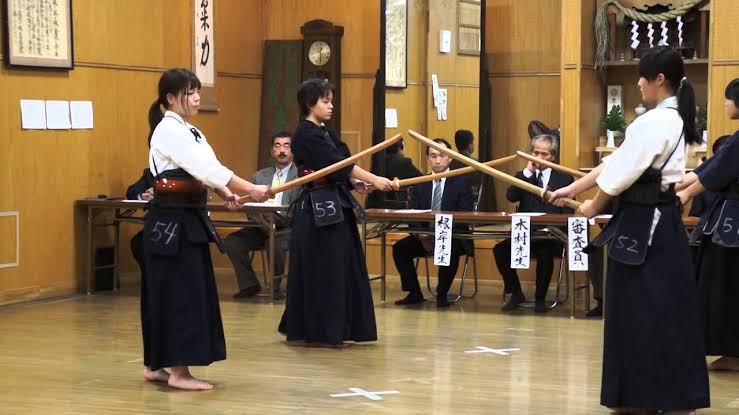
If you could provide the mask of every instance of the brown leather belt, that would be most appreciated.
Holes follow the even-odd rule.
[[[303,168],[299,170],[298,175],[299,177],[303,177],[310,174],[314,172],[314,170],[306,168]],[[314,180],[309,184],[318,185],[325,185],[327,182],[326,176]]]
[[[156,180],[155,189],[155,198],[158,203],[165,205],[179,204],[198,205],[202,204],[205,200],[204,195],[206,188],[199,180],[194,179],[182,179],[160,178]]]

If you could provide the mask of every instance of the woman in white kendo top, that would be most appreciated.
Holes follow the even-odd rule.
[[[154,199],[150,202],[144,228],[144,264],[146,271],[146,281],[142,281],[141,307],[144,350],[144,378],[149,381],[167,382],[171,387],[194,390],[212,389],[212,384],[194,377],[189,373],[189,366],[203,366],[226,358],[225,342],[208,242],[220,242],[206,211],[207,188],[212,188],[233,209],[240,207],[237,193],[248,193],[255,202],[268,199],[268,187],[255,185],[239,177],[220,163],[202,132],[186,121],[198,111],[200,82],[193,73],[185,69],[170,69],[163,74],[158,84],[159,96],[149,110],[150,136],[149,164],[156,181]]]
[[[554,192],[549,201],[560,205],[563,197],[572,197],[597,185],[598,191],[594,198],[583,203],[578,212],[587,217],[596,216],[611,198],[617,197],[616,211],[606,227],[590,244],[596,246],[608,245],[609,264],[606,285],[603,365],[600,403],[619,413],[650,413],[693,414],[695,409],[710,406],[707,371],[704,356],[695,272],[681,215],[681,206],[673,187],[684,177],[685,145],[699,142],[695,126],[695,99],[692,86],[685,77],[682,59],[676,51],[665,45],[650,49],[639,61],[639,85],[644,103],[654,108],[636,119],[627,129],[624,143],[594,171],[570,185]]]

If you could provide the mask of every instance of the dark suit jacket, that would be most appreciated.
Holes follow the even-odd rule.
[[[507,191],[506,197],[511,202],[518,203],[517,212],[540,212],[558,214],[573,213],[572,209],[565,207],[559,207],[546,203],[539,197],[514,186],[510,186]],[[567,174],[552,170],[547,187],[550,190],[556,190],[566,186],[573,182],[573,178]],[[528,179],[524,176],[523,171],[519,171],[515,177],[536,185],[536,179],[534,175]]]
[[[126,192],[126,199],[133,200],[138,200],[140,194],[144,193],[148,189],[154,187],[155,183],[154,177],[151,172],[149,168],[145,168],[142,173],[142,176],[133,184],[129,186]]]
[[[252,183],[259,185],[272,185],[272,180],[276,170],[275,166],[271,166],[260,170],[255,173],[251,180]],[[283,193],[281,201],[283,205],[289,205],[299,196],[301,189],[299,188],[294,188]],[[287,177],[287,182],[297,179],[298,171],[294,162],[290,167]]]
[[[417,177],[423,175],[413,164],[411,159],[406,157],[402,157],[396,154],[387,155],[386,160],[386,172],[385,177],[392,179],[396,178],[403,179]]]
[[[473,187],[473,192],[477,192],[482,184],[483,176],[482,172],[473,172],[466,174],[469,178],[471,186]],[[450,169],[453,170],[468,167],[467,165],[457,160],[452,160],[450,164]],[[462,153],[475,160],[480,161],[471,155],[469,155]]]
[[[447,178],[444,187],[441,204],[441,211],[447,212],[464,211],[473,211],[474,198],[469,177],[462,175]],[[410,209],[430,209],[431,205],[433,188],[433,182],[430,181],[414,186],[411,195]],[[466,252],[471,252],[472,245],[472,241],[468,239],[464,240],[457,239],[457,242],[463,244]],[[462,232],[470,230],[467,225],[455,222],[454,227],[454,232]],[[411,227],[426,228],[429,226],[417,224]]]
[[[370,193],[366,198],[365,207],[370,208],[402,209],[406,207],[407,196],[408,192],[406,188],[398,191],[377,192]],[[386,155],[385,162],[386,162],[384,177],[392,179],[396,178],[403,179],[416,177],[424,175],[413,165],[411,158],[402,157],[397,154]]]

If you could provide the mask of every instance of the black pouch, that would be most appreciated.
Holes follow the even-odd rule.
[[[720,246],[731,248],[739,247],[739,201],[735,200],[726,200],[721,207],[712,237],[712,242]]]
[[[179,251],[183,230],[182,219],[181,215],[165,214],[147,218],[145,223],[143,232],[146,249],[154,255],[175,256]]]
[[[609,247],[609,258],[627,265],[641,265],[646,257],[656,206],[638,205],[628,208],[628,220],[619,221],[617,228],[611,240]]]
[[[599,236],[592,241],[584,251],[591,254],[594,248],[610,243],[608,251],[609,258],[627,265],[641,265],[646,257],[655,210],[655,206],[629,204],[629,206],[619,210]]]
[[[340,201],[338,191],[334,188],[316,188],[310,192],[311,206],[315,223],[317,227],[324,227],[343,222],[344,218],[343,213],[343,208]]]

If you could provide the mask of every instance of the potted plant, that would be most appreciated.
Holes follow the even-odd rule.
[[[619,135],[625,131],[626,125],[621,109],[620,105],[614,105],[606,116],[601,121],[601,125],[607,132],[607,147],[616,147],[614,138],[617,133]]]

